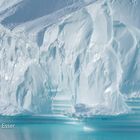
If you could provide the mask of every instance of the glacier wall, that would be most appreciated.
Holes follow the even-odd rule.
[[[140,37],[139,28],[137,27],[124,17],[114,16],[115,10],[120,7],[118,1],[94,0],[84,1],[79,1],[71,4],[71,1],[66,1],[70,3],[65,7],[59,10],[54,13],[50,13],[45,16],[43,12],[39,18],[39,14],[32,19],[28,20],[29,17],[23,17],[23,19],[18,21],[17,12],[22,5],[26,8],[24,1],[15,1],[16,5],[10,6],[13,12],[12,17],[9,14],[8,9],[3,6],[3,9],[1,13],[0,38],[0,114],[5,115],[26,114],[30,113],[37,114],[60,114],[71,113],[87,115],[102,114],[110,114],[112,115],[129,112],[129,109],[125,102],[124,97],[128,95],[134,94],[138,95],[140,90],[139,81],[139,68],[139,41]],[[12,18],[15,15],[14,19]]]

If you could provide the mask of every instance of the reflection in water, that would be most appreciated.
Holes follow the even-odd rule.
[[[15,123],[15,128],[8,129],[4,129],[0,128],[0,140],[51,140],[140,140],[140,126],[138,122],[137,123],[131,120],[127,121],[123,120],[123,121],[116,120],[116,121],[109,119],[110,120],[104,119],[90,119],[85,121],[79,122],[75,122],[57,121],[54,120],[46,122],[36,123],[31,123],[29,124],[21,122],[22,123]],[[122,122],[124,122],[124,126],[123,127]]]

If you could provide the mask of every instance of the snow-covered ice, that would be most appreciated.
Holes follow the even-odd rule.
[[[130,110],[125,102],[124,97],[133,95],[134,93],[139,95],[140,91],[140,65],[140,39],[139,22],[140,16],[138,15],[140,2],[136,0],[136,2],[128,0],[124,1],[116,0],[78,0],[72,1],[72,0],[60,2],[53,0],[52,3],[48,0],[41,0],[37,3],[32,0],[19,0],[9,1],[0,1],[0,114],[5,115],[25,114],[29,113],[38,114],[59,114],[74,113],[86,115],[103,114],[115,115],[116,114],[126,113]],[[37,4],[42,5],[46,4],[47,10],[43,7],[42,11],[37,11],[35,12]],[[56,4],[54,7],[50,4]],[[47,4],[51,5],[50,8]]]

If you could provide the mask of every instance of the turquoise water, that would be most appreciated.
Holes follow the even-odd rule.
[[[95,116],[88,118],[84,119],[80,118],[80,119],[61,116],[35,116],[29,117],[31,116],[9,117],[0,117],[0,123],[9,124],[15,124],[15,128],[0,128],[0,140],[140,140],[140,120],[139,115],[133,114],[129,114],[131,115],[125,115],[113,117],[114,116]]]

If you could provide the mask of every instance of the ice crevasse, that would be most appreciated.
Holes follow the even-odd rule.
[[[139,93],[139,56],[140,51],[139,47],[140,35],[139,30],[120,21],[115,21],[113,18],[112,9],[109,1],[100,0],[86,5],[80,8],[72,11],[68,8],[65,8],[66,15],[61,16],[61,11],[56,12],[52,15],[57,15],[52,23],[46,25],[47,18],[50,19],[50,17],[46,16],[26,22],[18,26],[11,30],[2,24],[0,26],[0,114],[5,115],[25,114],[29,113],[36,114],[62,114],[71,113],[87,115],[101,114],[114,115],[129,112],[129,107],[125,104],[124,96],[133,93]]]

